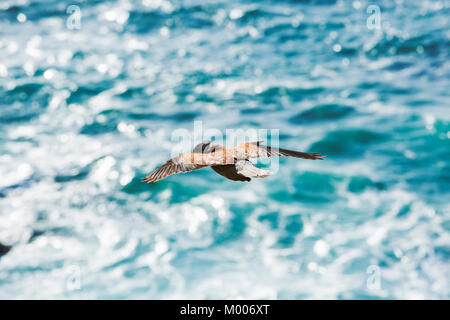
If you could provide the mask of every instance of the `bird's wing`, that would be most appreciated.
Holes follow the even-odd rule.
[[[219,174],[227,178],[228,179],[235,181],[248,181],[252,180],[250,178],[245,176],[238,173],[235,165],[233,164],[229,164],[227,165],[223,165],[211,166],[212,169]]]
[[[256,142],[242,143],[235,148],[239,158],[256,158],[279,157],[293,157],[312,160],[322,160],[324,156],[317,153],[307,153],[278,148],[275,148],[261,145],[260,141]]]
[[[221,175],[231,180],[236,181],[249,181],[253,178],[264,178],[270,175],[271,171],[260,169],[253,165],[254,164],[247,160],[239,160],[234,164],[222,165],[212,166],[212,169]]]
[[[263,178],[267,177],[272,174],[272,172],[268,170],[261,169],[255,166],[254,165],[253,163],[248,160],[238,160],[235,165],[238,174],[239,174],[246,177],[253,178]]]
[[[205,167],[205,165],[193,164],[183,164],[177,163],[171,159],[163,165],[146,176],[142,180],[147,183],[154,182],[165,178],[169,176],[174,174],[187,172],[197,170]]]

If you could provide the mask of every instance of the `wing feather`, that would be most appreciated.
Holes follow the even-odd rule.
[[[236,181],[249,181],[253,178],[263,178],[267,177],[272,174],[270,171],[261,169],[253,165],[253,163],[245,159],[240,159],[242,160],[237,160],[235,164],[219,165],[210,167],[219,174],[231,180]]]
[[[187,172],[197,170],[206,166],[202,165],[191,164],[185,165],[176,163],[172,160],[166,161],[166,163],[149,174],[142,179],[144,182],[149,183],[164,179],[169,176],[174,174]]]
[[[270,157],[293,157],[311,160],[323,160],[324,155],[322,155],[319,153],[307,153],[290,150],[285,149],[268,147],[262,146],[262,148],[266,149]]]
[[[235,165],[233,164],[229,164],[227,165],[223,165],[211,166],[212,169],[217,173],[223,176],[228,179],[235,181],[248,181],[252,180],[250,178],[238,173]]]
[[[267,177],[272,174],[272,172],[268,170],[261,169],[257,167],[251,162],[250,161],[245,159],[241,159],[236,162],[235,166],[238,174],[251,178],[263,178]]]
[[[322,155],[319,153],[307,153],[290,150],[284,149],[265,146],[261,145],[260,141],[254,142],[249,143],[241,144],[237,146],[238,150],[242,150],[248,158],[256,158],[279,157],[293,157],[311,160],[323,160],[324,155]]]

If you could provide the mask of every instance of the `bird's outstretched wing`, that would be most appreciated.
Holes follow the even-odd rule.
[[[211,167],[214,171],[228,179],[235,181],[248,181],[252,180],[250,178],[245,176],[238,173],[235,165],[233,164],[229,164],[227,165],[223,165],[211,166]]]
[[[163,165],[146,176],[142,180],[147,183],[154,182],[165,178],[169,176],[174,174],[187,172],[197,170],[205,167],[205,165],[191,164],[180,164],[175,162],[171,159]]]
[[[236,181],[251,181],[251,178],[264,178],[270,175],[271,171],[260,169],[253,165],[253,163],[248,160],[239,160],[234,164],[222,165],[212,166],[212,169],[221,175],[231,180]]]
[[[236,162],[235,166],[238,174],[251,178],[263,178],[267,177],[272,174],[272,172],[268,170],[261,169],[257,167],[250,161],[245,159],[241,159]]]
[[[307,153],[278,148],[275,148],[261,145],[260,141],[256,142],[244,143],[239,144],[236,148],[239,158],[256,158],[279,157],[293,157],[312,160],[323,160],[324,155],[320,155],[320,153]]]

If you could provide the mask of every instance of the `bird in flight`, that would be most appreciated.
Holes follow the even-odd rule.
[[[200,169],[207,167],[211,167],[214,171],[228,179],[235,181],[249,181],[253,178],[264,178],[270,175],[270,171],[258,168],[248,159],[257,158],[280,157],[292,157],[311,160],[322,160],[324,156],[317,153],[306,153],[271,147],[263,146],[261,141],[246,143],[242,143],[233,148],[229,148],[209,141],[205,141],[197,145],[191,153],[182,154],[169,160],[164,164],[143,178],[142,180],[147,183],[156,182],[176,173],[183,173]]]

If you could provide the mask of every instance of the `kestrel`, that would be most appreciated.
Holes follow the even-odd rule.
[[[228,179],[235,181],[249,181],[253,178],[264,178],[270,175],[270,171],[257,168],[249,159],[256,158],[281,157],[292,157],[313,160],[322,160],[324,156],[317,153],[306,153],[264,146],[259,142],[242,143],[233,148],[230,148],[208,141],[198,144],[193,150],[193,152],[182,154],[169,160],[160,167],[143,178],[143,181],[149,183],[163,179],[173,174],[189,172],[207,167],[211,167],[214,171]]]

